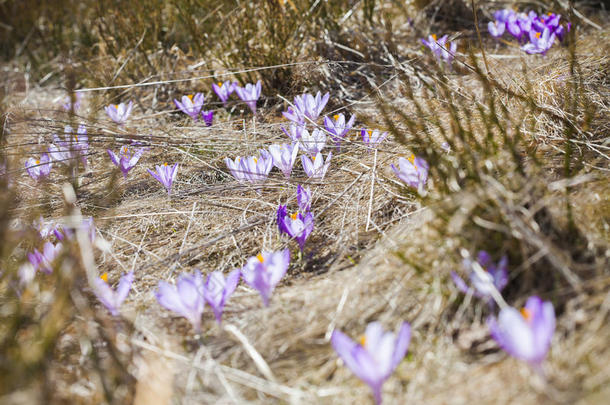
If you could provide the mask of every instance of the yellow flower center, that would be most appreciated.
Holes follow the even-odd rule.
[[[432,38],[436,41],[437,39],[437,35],[436,34],[432,34]]]
[[[366,131],[368,132],[369,137],[369,139],[371,135],[372,136],[373,131],[371,130]]]
[[[523,307],[520,311],[521,314],[524,319],[528,322],[530,322],[532,318],[532,314],[531,313],[528,309],[524,308]]]
[[[108,273],[106,272],[104,273],[100,276],[100,278],[101,280],[107,283],[108,281]]]
[[[541,37],[541,33],[539,32],[538,32],[535,34],[536,38],[540,38]]]
[[[193,96],[194,95],[190,94],[186,96],[192,101],[193,100]]]
[[[254,159],[253,158],[255,164],[257,164],[258,160],[255,156]]]
[[[296,220],[298,215],[298,212],[296,212],[291,215],[289,216],[293,219],[291,220]]]
[[[264,258],[260,252],[257,256],[256,256],[260,263],[263,263],[264,262]]]
[[[409,163],[410,162],[416,169],[417,167],[414,161],[415,159],[415,157],[413,153],[408,159]]]
[[[118,109],[119,107],[119,105],[117,104],[115,104],[115,108]]]
[[[36,164],[40,164],[40,161],[38,160],[36,160]]]
[[[336,122],[338,120],[340,116],[337,114],[332,117],[335,119]]]
[[[219,82],[218,81],[218,86],[221,87],[223,86],[223,83]]]
[[[366,336],[364,335],[360,337],[359,342],[362,345],[360,346],[366,347]]]
[[[168,165],[165,161],[164,166],[168,166]]]

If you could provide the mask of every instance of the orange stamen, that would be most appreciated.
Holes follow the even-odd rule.
[[[540,38],[541,37],[541,33],[539,32],[538,32],[535,34],[536,38]]]
[[[531,313],[528,309],[524,308],[523,308],[520,310],[521,314],[526,321],[530,322],[532,318],[532,314]]]
[[[260,252],[257,256],[256,256],[260,263],[263,263],[264,262],[264,258]]]
[[[432,34],[432,38],[436,41],[437,39],[437,35],[436,34]]]
[[[193,99],[193,95],[191,94],[186,96],[192,101]]]
[[[298,212],[296,212],[291,215],[290,216],[292,220],[296,220],[298,215]]]
[[[100,278],[101,280],[107,283],[108,281],[108,273],[106,272],[104,273],[100,276]]]
[[[40,164],[40,161],[38,160],[36,160],[36,164]]]
[[[166,163],[165,161],[164,166],[168,166],[167,161]]]
[[[337,114],[332,117],[336,120],[338,120],[340,116]]]
[[[359,340],[359,342],[361,345],[361,346],[365,347],[366,345],[366,336],[363,335]]]

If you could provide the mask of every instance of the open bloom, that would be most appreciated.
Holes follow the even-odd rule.
[[[362,141],[366,144],[368,148],[374,149],[378,147],[381,142],[387,137],[388,133],[386,132],[381,133],[379,130],[367,130],[363,128],[361,131]]]
[[[504,255],[497,264],[494,264],[489,254],[485,251],[479,251],[477,260],[478,264],[485,270],[484,276],[473,270],[473,262],[469,259],[463,260],[463,266],[465,270],[470,272],[469,277],[472,287],[469,287],[461,277],[454,272],[451,273],[452,278],[457,287],[463,292],[467,294],[471,294],[479,298],[485,299],[491,302],[493,288],[500,292],[508,283],[508,271],[507,273],[508,259]]]
[[[493,317],[488,318],[487,322],[493,339],[509,354],[514,357],[527,362],[534,366],[539,366],[545,358],[550,346],[555,327],[555,315],[553,306],[551,302],[543,302],[538,296],[533,296],[528,299],[524,308],[520,311],[511,307],[506,307],[501,310],[497,319]]]
[[[212,126],[213,122],[213,118],[214,112],[213,110],[202,110],[201,113],[202,119],[203,119],[206,126]]]
[[[39,159],[30,158],[26,161],[25,166],[27,172],[34,180],[39,181],[49,175],[52,167],[52,161],[47,153],[43,153]]]
[[[290,129],[288,130],[284,129],[286,128],[281,127],[282,131],[294,142],[298,142],[301,139],[303,131],[305,130],[304,124],[298,124],[292,123],[290,125]]]
[[[124,124],[128,118],[132,110],[133,104],[132,100],[128,104],[122,103],[114,105],[105,106],[105,110],[107,114],[115,123],[120,124]]]
[[[238,84],[229,80],[222,83],[217,83],[219,84],[213,83],[212,86],[213,90],[225,106],[230,96],[235,90]]]
[[[168,166],[165,162],[163,165],[157,165],[155,173],[151,169],[146,170],[167,189],[168,195],[171,194],[171,190],[173,182],[177,176],[178,162],[172,166]]]
[[[43,246],[42,253],[36,249],[31,253],[28,254],[28,259],[31,264],[35,270],[39,270],[43,272],[49,274],[53,271],[52,264],[58,255],[62,248],[62,244],[60,243],[54,244],[50,242],[46,242]]]
[[[439,63],[443,61],[447,63],[447,64],[451,64],[454,55],[457,49],[457,44],[454,42],[447,44],[448,35],[444,35],[439,39],[437,39],[436,35],[429,35],[428,40],[424,39],[421,39],[422,43],[432,51]]]
[[[104,278],[99,278],[95,280],[95,287],[94,291],[97,297],[104,306],[108,309],[112,316],[119,316],[119,309],[123,302],[126,298],[131,288],[133,281],[133,271],[129,272],[122,276],[117,288],[116,291],[112,289]]]
[[[55,162],[61,162],[67,164],[73,159],[80,157],[83,164],[85,167],[87,164],[87,156],[89,145],[87,131],[85,125],[79,125],[76,133],[73,132],[73,128],[69,125],[64,127],[64,137],[63,141],[57,134],[53,134],[53,144],[49,145],[48,152],[51,158]]]
[[[290,252],[288,248],[281,251],[271,252],[263,252],[254,257],[250,257],[241,271],[244,281],[250,286],[258,290],[263,300],[265,306],[268,306],[271,295],[275,287],[285,274],[290,263]]]
[[[391,166],[398,178],[403,181],[407,185],[416,189],[420,192],[423,191],[423,187],[427,181],[429,167],[427,162],[422,158],[412,155],[408,160],[403,157],[399,158],[399,165],[400,169],[396,168],[393,164]]]
[[[127,145],[122,146],[118,155],[109,149],[108,148],[107,152],[113,164],[119,168],[125,179],[128,173],[137,163],[144,152],[144,148],[135,148],[135,150],[130,149]]]
[[[269,147],[269,151],[273,159],[273,163],[277,168],[281,170],[286,178],[290,178],[291,172],[297,157],[299,147],[297,143],[291,144],[284,144],[280,145],[274,144]]]
[[[405,356],[410,342],[411,332],[410,325],[406,322],[402,323],[397,336],[390,332],[385,332],[380,322],[372,322],[367,327],[364,335],[358,344],[338,330],[333,331],[331,342],[332,346],[348,368],[372,389],[376,403],[381,405],[382,397],[382,386]]]
[[[298,95],[294,97],[294,107],[289,107],[287,111],[283,113],[284,117],[298,124],[304,124],[307,118],[315,122],[318,118],[329,99],[329,95],[328,91],[324,96],[320,96],[322,92],[318,91],[315,97],[308,93]]]
[[[193,274],[184,273],[180,275],[175,286],[163,281],[159,282],[157,291],[155,295],[158,303],[167,309],[177,313],[190,321],[196,332],[201,332],[201,318],[204,310],[205,302],[203,293],[204,287],[202,273],[196,270]]]
[[[181,101],[174,99],[174,102],[177,108],[186,114],[190,116],[193,120],[197,120],[204,103],[204,95],[201,93],[196,93],[194,96],[193,94],[182,96]]]
[[[303,168],[308,177],[312,178],[322,179],[324,178],[329,167],[332,156],[332,152],[329,153],[325,162],[322,154],[319,152],[310,160],[308,156],[302,155],[301,157]]]
[[[311,131],[311,132],[305,129],[301,130],[301,137],[299,141],[300,147],[310,155],[313,156],[322,151],[326,144],[326,135],[324,131],[316,128]]]
[[[356,118],[353,114],[347,123],[344,114],[340,113],[341,114],[334,115],[332,119],[328,117],[324,117],[324,124],[327,130],[330,134],[331,138],[335,143],[338,149],[342,141],[352,127]]]
[[[225,280],[223,273],[219,271],[215,271],[208,275],[203,291],[203,295],[206,302],[211,306],[218,324],[221,324],[222,315],[226,302],[235,290],[239,282],[241,275],[241,271],[237,269],[228,274]]]
[[[497,20],[493,22],[490,21],[488,24],[488,30],[491,35],[496,38],[501,37],[504,33],[506,28],[506,24],[505,22],[497,21]]]
[[[285,205],[279,205],[277,212],[277,220],[280,233],[285,233],[297,241],[302,252],[306,240],[313,230],[314,226],[314,218],[312,212],[295,212],[289,216]]]
[[[529,54],[545,54],[552,46],[555,40],[555,34],[547,26],[542,33],[538,32],[530,31],[529,35],[530,39],[530,42],[522,46],[521,49]]]
[[[233,161],[228,158],[224,159],[230,171],[237,180],[242,181],[247,181],[253,183],[263,183],[266,179],[273,166],[273,159],[270,153],[265,150],[260,150],[260,157],[253,156],[241,158],[242,157],[238,157]]]
[[[261,93],[261,81],[259,80],[255,85],[250,83],[246,84],[244,88],[236,86],[235,91],[240,99],[246,103],[254,114],[256,114],[257,102],[260,97]]]
[[[297,201],[300,211],[305,212],[309,211],[311,206],[311,201],[312,195],[311,191],[309,187],[305,188],[298,184],[297,189]]]

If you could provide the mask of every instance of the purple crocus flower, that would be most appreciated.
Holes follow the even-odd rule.
[[[305,188],[298,184],[297,189],[297,201],[300,211],[305,212],[309,211],[311,206],[311,200],[312,196],[310,188]]]
[[[264,305],[268,306],[271,295],[275,287],[285,274],[290,263],[290,252],[288,248],[281,251],[271,252],[263,252],[255,256],[249,258],[245,265],[241,270],[242,275],[245,282],[254,289],[258,290],[263,300]]]
[[[68,164],[70,160],[80,157],[83,164],[85,167],[87,164],[87,156],[89,145],[87,131],[85,125],[79,125],[76,134],[73,133],[73,128],[69,125],[64,128],[64,141],[56,134],[53,135],[53,141],[54,143],[49,146],[48,151],[51,158],[55,162],[61,162]]]
[[[117,288],[115,292],[107,283],[107,277],[106,273],[104,278],[101,277],[95,280],[95,287],[94,291],[97,297],[104,306],[108,309],[112,316],[119,316],[119,309],[123,302],[126,298],[132,286],[134,276],[132,271],[122,276]]]
[[[62,244],[60,243],[54,244],[50,242],[46,242],[43,246],[42,253],[36,249],[31,253],[28,253],[28,259],[31,264],[35,270],[39,270],[47,274],[53,273],[52,262],[55,260],[62,248]]]
[[[405,356],[410,342],[411,332],[410,325],[406,322],[402,323],[397,336],[390,332],[385,332],[380,322],[371,322],[366,329],[365,334],[358,344],[338,330],[334,330],[331,339],[332,346],[344,363],[352,372],[372,389],[376,404],[382,404],[382,386]]]
[[[213,110],[202,110],[201,113],[202,119],[203,119],[206,126],[212,126],[213,122],[213,118],[214,112]]]
[[[96,238],[96,228],[92,217],[90,215],[89,217],[83,218],[82,222],[76,228],[63,225],[56,225],[53,231],[54,234],[58,240],[62,241],[67,238],[69,239],[73,239],[75,234],[76,229],[81,230],[86,233],[89,238],[90,242],[94,242]]]
[[[75,93],[74,94],[74,98],[73,98],[69,95],[65,97],[62,106],[65,111],[77,113],[81,106],[81,102],[83,94],[84,93],[77,92]]]
[[[322,154],[319,152],[310,160],[308,156],[302,155],[301,158],[303,168],[308,177],[312,178],[322,179],[324,178],[329,167],[332,156],[332,152],[329,153],[325,162]]]
[[[432,51],[439,63],[443,61],[447,63],[447,64],[451,64],[454,55],[457,49],[457,44],[453,42],[447,46],[448,35],[444,35],[438,40],[435,34],[428,36],[428,40],[424,39],[421,39],[422,43]]]
[[[291,215],[287,214],[286,206],[280,205],[277,211],[277,215],[278,227],[281,233],[285,233],[297,241],[302,252],[306,240],[314,229],[314,218],[311,212],[300,213],[302,212],[296,212]]]
[[[488,30],[491,35],[496,38],[497,38],[501,37],[504,33],[506,28],[506,23],[501,21],[495,20],[497,21],[491,22],[491,20],[488,24]]]
[[[133,104],[132,100],[128,104],[122,103],[114,105],[105,106],[105,110],[108,116],[116,123],[121,125],[125,123],[129,116],[132,110]]]
[[[299,146],[296,142],[292,144],[284,144],[280,145],[274,144],[269,147],[269,151],[273,159],[273,163],[277,168],[281,170],[286,178],[290,178],[291,172],[297,157]]]
[[[246,103],[254,114],[256,114],[257,102],[260,97],[261,93],[261,81],[259,80],[255,85],[250,83],[246,84],[244,88],[236,86],[235,91],[240,99]]]
[[[524,308],[520,311],[511,307],[505,307],[500,312],[498,318],[490,317],[487,321],[492,338],[509,354],[518,359],[523,360],[535,367],[539,367],[546,356],[550,346],[555,327],[555,315],[553,306],[551,302],[543,302],[538,296],[533,296],[528,299]]]
[[[302,134],[305,129],[304,124],[299,124],[291,123],[290,128],[288,131],[285,128],[281,127],[282,131],[294,142],[297,142],[301,140]]]
[[[399,158],[399,165],[400,169],[396,168],[392,163],[391,167],[397,176],[401,180],[409,186],[417,189],[420,194],[423,190],[423,187],[427,181],[429,167],[427,162],[422,158],[412,155],[408,160],[403,157]]]
[[[131,150],[128,146],[125,145],[121,147],[118,157],[112,150],[108,149],[107,152],[113,164],[119,168],[123,174],[124,178],[127,178],[128,173],[137,163],[144,152],[144,148],[135,148],[135,150]]]
[[[246,180],[245,174],[242,170],[240,163],[241,163],[242,157],[238,156],[234,160],[227,158],[224,159],[226,165],[230,172],[238,181],[242,181]]]
[[[284,117],[298,124],[304,124],[307,118],[315,122],[318,118],[321,112],[327,103],[329,98],[329,93],[327,92],[323,97],[320,91],[318,91],[315,97],[308,93],[298,95],[294,97],[294,107],[289,107],[287,111],[283,113]]]
[[[473,270],[473,262],[469,259],[463,260],[463,267],[465,271],[469,271],[469,277],[472,287],[469,287],[463,279],[456,272],[451,272],[451,277],[458,288],[465,294],[471,294],[479,298],[492,302],[492,289],[500,291],[508,284],[508,274],[507,270],[508,264],[507,256],[503,256],[497,264],[494,264],[489,254],[485,251],[479,251],[477,260],[478,264],[485,270],[484,276],[478,272]]]
[[[158,303],[167,309],[177,313],[190,321],[197,333],[201,332],[201,319],[204,309],[205,304],[204,295],[204,287],[203,278],[200,271],[196,271],[192,274],[184,273],[180,275],[175,286],[163,281],[159,281],[157,293],[155,293]]]
[[[155,173],[151,169],[146,170],[167,189],[168,195],[172,194],[171,193],[171,188],[177,174],[178,162],[172,166],[168,166],[166,162],[163,165],[157,165]]]
[[[190,116],[193,120],[197,120],[204,103],[204,95],[201,93],[196,93],[194,96],[193,94],[182,96],[181,101],[174,99],[174,102],[177,108],[186,114]]]
[[[241,159],[239,163],[239,168],[243,177],[243,179],[252,183],[263,183],[267,178],[273,166],[273,159],[270,153],[265,150],[259,150],[260,157],[252,156]]]
[[[525,32],[522,28],[522,25],[525,23],[520,22],[520,17],[516,14],[512,14],[508,19],[506,23],[506,28],[511,35],[517,39],[521,39]]]
[[[324,123],[327,131],[329,132],[332,139],[335,143],[337,148],[340,149],[340,145],[343,139],[347,134],[352,127],[356,118],[353,114],[347,123],[344,114],[340,113],[341,114],[334,115],[332,119],[328,117],[324,117]]]
[[[550,49],[553,44],[555,40],[555,34],[551,32],[550,28],[545,28],[542,33],[538,32],[530,31],[530,42],[520,48],[529,54],[545,54]]]
[[[326,144],[326,135],[324,131],[316,128],[311,131],[311,132],[305,129],[301,130],[301,137],[299,141],[300,147],[310,155],[313,156],[322,151]]]
[[[221,324],[222,315],[225,304],[236,288],[239,282],[241,275],[241,271],[237,269],[228,274],[226,280],[222,272],[218,271],[215,271],[208,275],[203,291],[203,295],[206,302],[211,306],[218,324]]]
[[[378,130],[367,130],[363,128],[361,131],[362,141],[366,144],[368,148],[373,149],[377,148],[382,141],[384,141],[388,134],[386,131],[382,133]]]
[[[25,166],[27,172],[33,180],[39,181],[49,176],[52,166],[52,161],[47,153],[43,153],[39,159],[30,158],[26,161]]]
[[[237,86],[237,82],[233,82],[229,80],[222,83],[217,83],[219,84],[213,83],[212,86],[213,90],[225,106],[230,96],[235,90]]]

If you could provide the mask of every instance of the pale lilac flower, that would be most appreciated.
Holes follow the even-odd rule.
[[[119,155],[117,155],[112,151],[108,148],[107,152],[113,164],[118,167],[123,174],[124,178],[127,178],[128,173],[137,163],[141,157],[144,151],[144,148],[134,148],[134,150],[130,149],[127,145],[123,145],[120,150]]]
[[[344,363],[352,372],[372,389],[376,404],[382,404],[382,386],[405,356],[410,342],[411,332],[410,325],[406,322],[402,323],[397,336],[390,332],[385,332],[380,322],[372,322],[367,327],[364,335],[358,344],[338,330],[334,330],[331,339],[332,346]]]
[[[300,95],[294,96],[294,107],[289,107],[287,111],[283,113],[284,117],[298,124],[304,124],[307,118],[312,121],[316,121],[327,103],[329,98],[329,94],[328,92],[322,97],[320,91],[318,91],[315,97],[308,93]]]
[[[291,172],[297,157],[299,146],[296,142],[292,144],[284,144],[280,145],[274,144],[269,147],[269,151],[273,159],[273,163],[277,168],[281,170],[286,178],[290,178]]]
[[[366,144],[368,148],[373,149],[377,148],[381,142],[385,140],[388,134],[386,131],[382,133],[378,130],[367,130],[363,128],[361,131],[362,141]]]
[[[62,106],[65,111],[77,113],[81,106],[81,102],[83,94],[81,92],[77,92],[75,93],[74,94],[74,99],[69,95],[65,97],[63,101]]]
[[[412,155],[408,160],[403,157],[399,158],[399,165],[400,169],[396,168],[392,163],[391,167],[397,176],[401,180],[409,186],[415,188],[421,193],[423,191],[423,187],[427,181],[429,167],[427,162],[422,158]]]
[[[167,309],[177,313],[190,321],[197,333],[201,332],[201,319],[204,309],[205,304],[204,295],[204,287],[203,278],[200,271],[196,271],[192,274],[184,273],[180,275],[175,286],[163,281],[159,281],[157,293],[155,293],[158,303]]]
[[[196,93],[195,95],[191,95],[193,94],[183,96],[180,101],[174,99],[175,106],[184,113],[190,116],[193,120],[197,121],[200,112],[203,106],[204,102],[204,95],[201,93]]]
[[[215,271],[208,275],[203,291],[203,295],[206,302],[211,306],[218,324],[221,324],[222,315],[226,302],[235,290],[239,282],[241,275],[241,271],[237,269],[228,274],[226,280],[222,272],[218,271]]]
[[[273,159],[270,153],[265,150],[259,150],[260,157],[252,156],[242,158],[239,162],[239,169],[240,173],[238,173],[239,177],[235,176],[239,180],[241,178],[252,183],[263,183],[266,179],[273,166]]]
[[[95,281],[94,293],[103,305],[108,309],[112,316],[119,316],[119,309],[123,302],[126,298],[131,288],[133,281],[133,271],[129,272],[122,276],[117,288],[116,291],[109,286],[104,278],[97,278]]]
[[[246,84],[244,88],[238,86],[234,89],[240,99],[246,103],[254,114],[256,114],[257,102],[260,97],[261,93],[261,81],[259,80],[255,85],[250,83]]]
[[[275,287],[285,274],[290,263],[290,252],[288,248],[281,251],[271,252],[263,252],[255,256],[249,258],[241,271],[244,281],[251,287],[258,290],[263,300],[264,305],[268,306],[271,295]]]
[[[43,246],[42,253],[36,249],[31,253],[28,253],[28,257],[29,261],[35,270],[39,270],[47,274],[52,273],[52,264],[58,255],[62,248],[62,244],[60,243],[54,244],[50,242],[46,242]]]
[[[89,145],[87,131],[85,125],[79,125],[76,134],[73,133],[73,128],[69,125],[64,128],[64,137],[63,141],[57,134],[53,134],[53,141],[54,143],[49,146],[48,151],[52,161],[68,164],[70,160],[80,157],[84,166],[87,166],[87,156]]]
[[[235,90],[238,84],[237,82],[233,82],[229,80],[222,83],[217,83],[219,84],[213,83],[212,86],[213,90],[225,106],[230,96]]]
[[[299,124],[291,123],[290,125],[290,129],[287,131],[285,128],[281,127],[282,131],[294,142],[297,142],[301,140],[302,134],[305,129],[304,124]]]
[[[105,110],[107,114],[115,123],[120,124],[124,124],[128,118],[132,110],[133,104],[132,100],[128,104],[122,103],[114,105],[105,106]]]
[[[302,155],[301,157],[303,168],[308,177],[312,178],[322,179],[324,178],[329,167],[332,156],[332,152],[329,153],[325,162],[321,153],[319,152],[310,160],[308,156]]]
[[[233,160],[227,157],[224,160],[227,167],[231,173],[238,181],[242,181],[246,180],[246,176],[241,167],[241,163],[242,157],[238,156]]]
[[[330,134],[331,138],[335,143],[337,148],[339,149],[342,141],[352,127],[356,118],[353,114],[347,123],[344,114],[340,113],[341,114],[334,115],[332,119],[328,117],[324,117],[324,123],[327,130]]]
[[[157,180],[165,187],[169,196],[171,193],[171,188],[177,174],[178,162],[172,166],[168,166],[166,162],[163,165],[157,165],[155,173],[151,169],[146,170]]]
[[[297,241],[302,252],[306,240],[314,229],[314,218],[312,212],[296,212],[291,215],[287,214],[286,206],[280,205],[277,211],[277,220],[280,233],[285,233]]]
[[[506,23],[501,21],[497,21],[491,22],[491,20],[488,24],[488,30],[491,35],[496,38],[500,37],[504,34],[506,27]]]
[[[555,312],[551,302],[543,302],[538,296],[533,296],[528,299],[524,308],[520,311],[511,307],[506,307],[501,310],[497,319],[493,317],[488,318],[487,322],[493,339],[509,354],[518,359],[526,361],[535,367],[539,367],[546,356],[550,346],[555,327]]]
[[[27,172],[33,180],[39,181],[49,176],[52,166],[52,161],[47,153],[43,153],[39,159],[30,158],[26,161],[25,166]]]
[[[451,272],[451,277],[458,288],[465,294],[471,294],[476,297],[492,302],[492,292],[495,288],[499,293],[508,283],[508,274],[507,270],[508,264],[508,258],[504,255],[497,264],[494,264],[490,256],[487,252],[482,250],[478,252],[477,262],[485,272],[483,275],[473,269],[473,264],[471,259],[464,259],[463,263],[463,267],[465,271],[469,272],[469,277],[472,287],[468,286],[464,280],[455,272]]]
[[[530,42],[520,48],[529,54],[544,54],[550,49],[553,44],[555,40],[555,33],[551,33],[551,29],[547,28],[546,27],[542,33],[538,32],[530,31]]]
[[[326,144],[326,135],[324,131],[316,128],[311,131],[311,132],[305,129],[302,130],[301,135],[299,142],[300,147],[310,155],[313,156],[322,151]]]
[[[311,206],[311,200],[312,196],[310,188],[305,188],[298,184],[297,191],[297,201],[300,211],[305,212],[309,211]]]
[[[206,126],[212,126],[213,122],[213,118],[214,112],[213,110],[202,110],[201,113],[202,118]]]
[[[447,43],[448,35],[444,35],[439,39],[437,39],[436,35],[429,35],[428,40],[425,39],[421,39],[422,43],[432,51],[439,63],[443,61],[447,63],[447,64],[451,64],[454,55],[457,49],[457,44],[454,42],[448,45]]]

